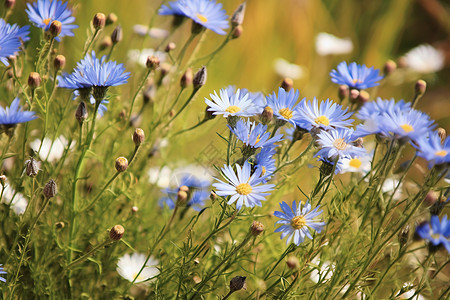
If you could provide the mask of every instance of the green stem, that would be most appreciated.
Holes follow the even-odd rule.
[[[133,109],[134,103],[140,91],[144,85],[147,80],[147,79],[152,71],[152,69],[148,69],[146,74],[141,82],[132,99],[131,104],[131,105],[128,116],[128,122],[131,118],[132,111]]]
[[[193,34],[191,33],[190,37],[188,39],[181,50],[177,58],[176,66],[181,65],[181,63],[185,55],[185,53],[187,49],[190,45],[196,36],[198,34]]]
[[[279,264],[285,257],[296,249],[296,245],[292,243],[288,246],[288,247],[280,257],[275,264],[270,270],[264,277],[264,281],[268,280],[269,278],[269,277],[275,269]]]
[[[192,100],[197,92],[199,90],[194,88],[190,96],[187,100],[183,105],[180,110],[176,113],[174,117],[170,119],[168,123],[167,122],[166,127],[170,125],[183,111]]]
[[[74,266],[84,261],[95,252],[99,249],[110,245],[116,242],[109,239],[106,239],[105,241],[93,248],[82,256],[73,261],[64,268],[64,271],[66,271],[70,269]]]
[[[83,53],[83,58],[85,57],[91,46],[97,36],[98,32],[99,34],[100,29],[95,29],[94,33],[91,38],[86,48]]]
[[[311,140],[311,141],[305,150],[296,158],[294,160],[288,161],[282,165],[277,168],[274,173],[278,172],[278,171],[287,166],[295,163],[304,157],[305,154],[310,150],[314,143],[314,140]]]

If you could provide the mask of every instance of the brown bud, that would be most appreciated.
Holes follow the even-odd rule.
[[[111,40],[113,44],[117,44],[119,42],[123,39],[123,31],[121,26],[119,24],[114,30],[111,35]]]
[[[124,157],[120,157],[116,159],[115,163],[115,167],[118,173],[119,172],[124,172],[128,167],[128,160]]]
[[[181,203],[185,203],[187,201],[188,195],[186,191],[180,190],[179,190],[177,194],[177,202]]]
[[[123,236],[125,231],[123,226],[119,225],[115,225],[115,226],[111,228],[110,233],[110,239],[115,241],[119,241]]]
[[[294,270],[299,268],[300,264],[299,259],[295,256],[289,256],[287,259],[286,263],[288,267],[289,268]]]
[[[205,85],[207,78],[207,71],[206,66],[203,66],[194,76],[193,81],[193,85],[195,90],[197,90],[201,88],[201,87]]]
[[[363,141],[364,141],[362,137],[360,137],[358,138],[350,144],[354,145],[353,146],[362,148],[363,146]]]
[[[234,27],[238,26],[242,24],[244,20],[245,11],[246,7],[246,3],[245,1],[241,4],[240,4],[233,14],[230,20],[231,23],[233,27]]]
[[[180,86],[183,88],[185,88],[191,84],[192,84],[193,80],[193,72],[191,68],[187,68],[185,72],[181,78],[180,81]]]
[[[209,110],[210,108],[208,105],[205,109],[204,121],[205,120],[210,120],[215,118],[217,116],[215,115],[214,115],[212,111]]]
[[[134,132],[132,137],[133,141],[134,142],[136,147],[140,146],[144,141],[145,140],[145,136],[144,131],[140,128],[136,128]]]
[[[261,222],[255,221],[253,221],[252,225],[251,223],[250,231],[253,236],[257,236],[261,235],[264,231],[265,227],[264,226]]]
[[[385,63],[384,68],[384,73],[386,76],[392,73],[396,70],[397,66],[397,65],[393,60],[389,60]]]
[[[273,118],[273,109],[271,107],[267,106],[266,106],[260,116],[262,124],[268,124]]]
[[[80,125],[85,121],[88,115],[88,114],[85,102],[83,101],[82,100],[79,104],[75,113],[75,117],[77,121],[78,121]]]
[[[14,6],[16,1],[14,0],[5,0],[4,3],[4,7],[7,9],[12,9]]]
[[[357,101],[358,101],[358,105],[362,106],[363,105],[369,101],[370,97],[369,93],[363,90],[361,90],[358,96]]]
[[[213,191],[211,191],[210,196],[210,200],[214,202],[216,200],[217,196],[217,194]]]
[[[137,206],[132,206],[131,210],[133,214],[134,213],[137,213],[139,209]]]
[[[57,193],[57,187],[56,182],[52,179],[51,178],[45,186],[44,185],[43,193],[46,198],[50,198],[54,197]]]
[[[54,67],[56,71],[62,70],[65,66],[66,62],[66,60],[65,56],[61,55],[57,55],[54,60]]]
[[[286,91],[288,92],[289,91],[293,88],[293,80],[290,78],[284,78],[280,86]]]
[[[441,139],[441,142],[443,145],[447,137],[446,130],[443,128],[438,128],[437,131],[438,134]]]
[[[398,237],[401,248],[402,247],[407,244],[407,243],[409,239],[410,226],[408,225],[406,225],[399,234]]]
[[[244,276],[235,276],[230,282],[230,291],[233,292],[243,289],[245,290],[246,288],[246,277]]]
[[[96,13],[93,19],[92,23],[95,30],[99,30],[105,27],[106,21],[106,16],[102,13]]]
[[[340,85],[339,88],[338,92],[338,96],[341,102],[348,97],[349,97],[349,93],[350,93],[348,86],[344,85]]]
[[[117,22],[118,18],[116,14],[112,13],[111,13],[107,16],[105,25],[107,26],[112,24],[116,22]]]
[[[52,22],[48,30],[52,37],[56,37],[57,36],[61,33],[62,27],[62,23],[59,21],[56,20]]]
[[[59,229],[63,229],[65,227],[65,223],[63,222],[56,222],[55,225],[56,228]]]
[[[31,157],[30,159],[25,162],[26,168],[26,172],[27,176],[31,177],[35,177],[38,174],[39,170],[38,166],[37,165],[35,160]]]
[[[176,44],[173,42],[169,42],[166,47],[165,49],[165,53],[166,51],[167,53],[174,50],[176,48]]]
[[[41,85],[41,78],[39,74],[40,73],[35,72],[31,72],[29,75],[28,80],[28,84],[31,89],[35,89]]]
[[[187,193],[189,193],[189,187],[185,185],[179,187],[179,191],[183,191]]]
[[[232,36],[233,39],[237,39],[238,38],[242,35],[243,31],[243,27],[241,25],[237,26],[237,27],[233,29]]]
[[[99,46],[100,51],[101,50],[104,50],[112,46],[112,44],[113,44],[110,36],[105,36],[107,37],[104,37]]]
[[[415,85],[415,93],[419,96],[423,96],[426,90],[427,84],[424,80],[418,80]]]
[[[153,70],[157,69],[160,65],[160,59],[158,57],[154,56],[148,56],[146,63],[147,68]]]
[[[3,187],[5,185],[7,178],[5,175],[0,175],[0,183]]]
[[[352,89],[351,91],[350,89],[349,99],[351,103],[356,103],[360,92],[358,90],[354,89]]]

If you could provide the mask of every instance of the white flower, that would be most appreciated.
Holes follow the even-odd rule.
[[[148,26],[139,24],[137,24],[133,26],[133,32],[140,36],[144,36],[148,33],[149,36],[156,39],[161,39],[166,37],[170,34],[169,33],[167,30],[159,28],[152,28],[149,30],[148,31]]]
[[[399,183],[399,180],[398,180],[394,178],[387,178],[383,184],[382,188],[382,192],[385,193],[392,194],[395,189]],[[400,200],[400,199],[402,196],[402,183],[400,183],[400,184],[392,198],[394,200]]]
[[[61,158],[65,150],[68,145],[68,142],[65,137],[61,135],[52,142],[52,140],[45,137],[41,148],[41,139],[37,139],[31,142],[30,146],[33,150],[37,152],[39,151],[39,157],[40,157],[42,161],[56,162]],[[69,148],[73,148],[76,142],[72,142]],[[40,147],[41,149],[40,152],[39,149]]]
[[[163,52],[159,51],[155,51],[154,49],[149,48],[145,48],[141,50],[137,49],[133,49],[129,50],[127,56],[130,61],[134,63],[139,63],[141,66],[146,67],[147,58],[150,56],[155,56],[159,58],[160,62],[164,62],[166,59],[166,54]]]
[[[199,180],[211,182],[213,177],[212,176],[213,172],[209,169],[196,165],[186,165],[173,170],[166,166],[162,167],[154,167],[149,169],[148,174],[150,183],[158,185],[158,187],[163,188],[167,188],[170,186],[176,186],[181,180],[184,177],[188,174],[194,177]]]
[[[355,172],[364,175],[371,171],[371,161],[373,154],[366,153],[368,154],[360,157],[350,158],[342,158],[341,161],[342,164],[340,173]]]
[[[332,278],[335,268],[335,266],[330,264],[328,261],[323,262],[321,266],[319,265],[322,263],[321,262],[318,258],[314,258],[311,262],[316,265],[320,266],[320,268],[320,270],[316,268],[314,268],[312,272],[310,274],[310,278],[313,282],[318,283],[319,283],[319,281],[325,282]]]
[[[133,253],[132,255],[126,254],[120,258],[117,264],[117,272],[124,278],[132,282],[139,272],[144,264],[146,259],[146,255],[139,253]],[[146,281],[147,280],[156,276],[160,273],[159,269],[156,267],[160,262],[156,259],[150,257],[145,267],[136,279],[135,283],[139,283],[145,281],[149,284],[152,280]]]
[[[409,290],[402,294],[396,297],[398,298],[395,299],[403,299],[420,300],[426,300],[426,298],[419,294],[415,295],[416,291],[415,289],[412,289],[413,284],[411,283],[404,283],[403,288],[404,289],[410,288]]]
[[[274,60],[274,68],[276,73],[280,76],[284,78],[298,79],[303,77],[305,72],[304,68],[298,65],[289,63],[289,62],[282,58],[278,58]]]
[[[328,55],[334,55],[347,54],[353,52],[353,44],[351,40],[347,38],[346,39],[342,39],[328,33],[322,32],[317,34],[315,41],[316,51],[319,55],[323,56]]]
[[[158,185],[158,187],[162,188],[166,188],[169,187],[170,183],[171,175],[172,172],[170,168],[166,166],[162,167],[156,167],[150,168],[148,172],[149,180],[150,183]]]
[[[443,52],[438,50],[432,46],[425,44],[416,47],[407,52],[404,57],[407,65],[409,68],[419,73],[433,73],[443,69],[444,65],[445,57]]]
[[[2,201],[7,204],[11,203],[11,207],[17,215],[20,215],[24,213],[28,204],[28,200],[21,194],[20,193],[16,193],[14,189],[9,186],[11,185],[6,184],[3,193]]]

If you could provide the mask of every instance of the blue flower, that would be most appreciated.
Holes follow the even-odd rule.
[[[67,7],[67,2],[65,3],[59,0],[39,0],[32,5],[28,2],[26,11],[31,22],[38,28],[43,28],[46,32],[50,27],[51,23],[54,21],[59,21],[62,25],[61,32],[57,38],[58,42],[60,37],[69,36],[74,36],[72,29],[78,28],[78,25],[72,24],[75,20],[70,9],[66,9]]]
[[[159,11],[159,14],[164,15],[179,15],[187,17],[191,19],[196,23],[219,34],[225,34],[224,28],[225,29],[229,28],[228,17],[225,10],[222,9],[222,4],[218,3],[214,0],[179,0],[174,2],[169,2],[170,7],[163,5]]]
[[[273,157],[274,156],[276,152],[275,147],[264,147],[266,148],[262,148],[260,152],[255,156],[256,160],[256,170],[261,170],[261,174],[262,178],[264,178],[265,181],[271,178],[276,169],[275,160]]]
[[[270,137],[271,133],[266,131],[268,126],[259,123],[257,124],[248,120],[246,121],[240,120],[236,123],[235,128],[228,125],[229,129],[235,134],[240,141],[241,141],[247,146],[254,148],[268,147],[272,147],[274,143],[278,142],[282,140],[283,134],[278,134],[271,138]]]
[[[416,228],[416,233],[423,239],[430,241],[434,246],[443,245],[450,254],[450,224],[446,214],[442,219],[442,221],[440,221],[438,216],[434,215],[430,219],[431,227],[428,222],[420,225]]]
[[[292,89],[287,93],[281,86],[278,91],[278,98],[274,91],[271,95],[267,96],[267,105],[272,108],[274,114],[279,120],[283,121],[288,122],[295,125],[296,121],[300,116],[299,107],[296,103],[298,99],[299,95],[299,91]]]
[[[213,186],[217,189],[216,194],[220,196],[231,196],[227,204],[231,205],[232,203],[236,202],[236,209],[240,210],[242,206],[250,207],[261,206],[261,200],[265,200],[265,196],[269,194],[268,192],[272,191],[275,185],[271,184],[262,184],[261,169],[258,169],[251,175],[251,165],[246,160],[242,168],[237,164],[235,165],[236,169],[236,173],[231,166],[224,166],[221,170],[227,182],[217,179],[218,183],[214,183]]]
[[[2,264],[0,264],[0,274],[4,275],[2,274],[7,274],[7,273],[2,266]],[[0,277],[0,281],[6,282],[6,279],[2,277]]]
[[[31,111],[22,111],[22,107],[19,106],[20,102],[19,98],[15,98],[9,107],[4,108],[0,106],[0,125],[3,127],[12,127],[19,123],[24,123],[36,119],[35,112]]]
[[[420,138],[416,141],[417,145],[418,146],[414,146],[418,149],[418,156],[424,158],[431,163],[429,165],[438,165],[443,164],[450,163],[450,137],[447,137],[443,144],[441,142],[441,138],[437,132],[431,132],[428,138],[424,137]]]
[[[339,128],[337,129],[333,129],[329,131],[321,131],[318,135],[318,139],[317,141],[321,147],[321,148],[316,155],[331,160],[335,160],[337,157],[342,158],[351,158],[361,156],[366,154],[366,150],[352,145],[351,141],[354,141],[353,134],[353,129],[343,128]]]
[[[388,100],[384,100],[378,97],[375,101],[368,102],[363,105],[358,112],[357,117],[362,120],[366,120],[370,119],[374,116],[380,115],[386,113],[392,112],[396,113],[409,111],[411,108],[411,103],[407,102],[406,103],[403,99],[396,103],[394,99]]]
[[[238,89],[236,93],[230,94],[228,93],[227,89],[220,89],[220,97],[218,96],[216,91],[214,91],[214,94],[210,94],[212,101],[206,98],[205,99],[205,103],[209,106],[208,111],[213,112],[213,115],[223,114],[224,117],[233,116],[249,117],[258,114],[260,110],[253,102],[253,100],[248,92],[247,93]]]
[[[312,239],[313,238],[309,229],[311,229],[320,233],[326,224],[327,223],[314,219],[323,212],[322,210],[318,211],[319,205],[311,211],[311,204],[307,201],[302,209],[300,202],[298,207],[296,201],[293,202],[292,209],[288,204],[283,201],[280,204],[282,211],[275,211],[274,216],[281,218],[274,224],[283,224],[274,231],[276,232],[282,232],[281,239],[285,238],[287,236],[286,244],[290,244],[289,243],[293,237],[293,242],[298,246],[305,240],[305,237]]]
[[[31,38],[28,37],[29,33],[29,26],[20,27],[16,24],[12,25],[8,24],[2,19],[0,19],[0,59],[4,65],[9,66],[8,59],[9,56],[16,55],[20,50],[22,43],[27,41]]]
[[[267,105],[267,103],[264,94],[260,92],[251,92],[247,90],[249,89],[244,88],[240,89],[241,98],[242,97],[247,94],[249,95],[248,97],[250,98],[255,106],[259,108],[258,114],[259,113],[261,113]],[[235,86],[231,85],[230,85],[225,88],[225,89],[229,95],[235,94],[237,90]]]
[[[426,135],[434,127],[433,120],[430,120],[429,116],[426,114],[416,110],[410,110],[406,112],[396,112],[386,113],[382,114],[380,122],[381,126],[380,127],[382,133],[387,136],[390,134],[395,138],[409,138],[416,141]]]
[[[322,101],[319,106],[318,100],[314,96],[313,102],[302,101],[299,110],[300,114],[298,119],[296,119],[296,124],[302,128],[309,130],[316,128],[325,129],[327,130],[333,128],[342,128],[351,125],[354,120],[349,119],[353,113],[347,113],[348,108],[343,110],[341,105],[339,105],[328,99],[326,102]]]
[[[373,87],[379,85],[378,81],[382,80],[384,76],[379,75],[379,70],[372,67],[368,68],[364,65],[359,65],[354,62],[349,65],[344,61],[337,66],[337,70],[331,70],[330,74],[332,82],[342,85],[346,85],[350,87],[358,90]]]

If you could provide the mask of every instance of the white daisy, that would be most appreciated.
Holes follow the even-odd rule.
[[[337,37],[328,33],[322,32],[317,34],[315,41],[316,52],[321,56],[330,55],[338,55],[351,53],[353,50],[353,44],[351,40],[347,38],[343,39]]]
[[[24,213],[26,209],[28,204],[28,201],[26,197],[20,193],[16,193],[14,189],[8,184],[6,184],[3,193],[2,202],[3,202],[7,204],[11,203],[11,207],[17,215],[20,215]]]
[[[148,31],[148,26],[140,24],[137,24],[133,26],[133,32],[140,36],[144,36],[147,34],[151,37],[157,39],[161,39],[166,37],[169,35],[169,31],[159,28],[152,28]]]
[[[297,79],[304,77],[305,73],[305,71],[303,67],[295,64],[290,63],[286,60],[282,58],[279,58],[275,59],[273,64],[274,66],[275,72],[280,76],[284,78],[290,78],[294,80]]]
[[[363,175],[367,174],[371,169],[371,162],[373,155],[373,154],[366,153],[366,155],[356,157],[352,158],[344,158],[340,159],[340,160],[342,164],[340,172],[341,174],[349,172],[359,173]]]
[[[252,98],[249,93],[244,93],[239,89],[233,94],[228,93],[227,89],[220,89],[220,98],[216,91],[214,91],[214,94],[210,94],[212,101],[206,98],[205,99],[205,103],[209,106],[208,111],[212,111],[214,116],[215,115],[223,114],[224,117],[233,116],[237,116],[248,117],[253,116],[259,113],[260,111],[259,107],[255,105]]]
[[[131,282],[132,282],[139,272],[144,264],[146,259],[146,255],[139,253],[133,253],[132,255],[126,254],[120,258],[117,264],[117,272],[124,278]],[[160,273],[159,269],[156,267],[160,262],[156,259],[150,257],[146,264],[146,266],[139,275],[134,283],[139,283],[145,281],[149,284],[152,280],[146,281],[156,276]]]
[[[433,73],[439,71],[444,68],[445,57],[443,52],[438,50],[430,45],[425,44],[416,47],[407,52],[404,57],[406,63],[409,68],[419,73]]]

